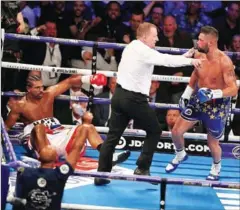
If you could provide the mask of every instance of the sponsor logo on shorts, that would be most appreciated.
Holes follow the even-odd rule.
[[[192,114],[192,110],[190,109],[186,109],[184,112],[186,115],[191,116]]]
[[[240,159],[240,146],[237,146],[233,148],[232,152],[233,156],[237,159]]]

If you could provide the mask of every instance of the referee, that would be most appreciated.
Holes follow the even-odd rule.
[[[120,138],[131,119],[132,119],[138,123],[141,129],[145,130],[147,134],[141,153],[136,163],[138,167],[135,169],[134,174],[139,175],[150,175],[149,168],[150,168],[154,152],[162,131],[154,111],[150,107],[148,103],[149,93],[154,65],[174,67],[193,65],[195,68],[199,68],[201,64],[201,60],[186,58],[191,56],[189,52],[185,53],[184,56],[176,55],[162,54],[154,50],[155,44],[158,40],[157,29],[153,24],[145,22],[145,23],[140,24],[137,30],[137,40],[132,41],[124,50],[122,56],[121,61],[118,68],[117,85],[115,92],[111,100],[111,115],[109,125],[109,132],[107,136],[107,140],[102,145],[100,152],[98,171],[103,172],[110,172],[112,168],[112,158],[115,147],[118,143]],[[94,183],[97,185],[102,185],[110,183],[109,179],[95,178]]]

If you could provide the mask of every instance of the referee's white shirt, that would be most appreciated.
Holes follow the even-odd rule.
[[[153,70],[155,65],[170,67],[176,67],[192,65],[191,64],[192,59],[179,55],[175,55],[163,54],[149,47],[139,40],[134,40],[128,45],[127,45],[122,54],[122,57],[118,69],[117,79],[117,83],[127,90],[149,95]]]

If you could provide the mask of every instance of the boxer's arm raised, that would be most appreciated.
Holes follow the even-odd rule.
[[[105,75],[101,74],[96,74],[94,75],[89,75],[85,76],[79,75],[73,75],[57,84],[48,88],[47,91],[53,94],[54,96],[55,97],[63,93],[72,87],[72,86],[81,84],[85,83],[92,84],[99,86],[105,86],[107,83],[107,79]]]

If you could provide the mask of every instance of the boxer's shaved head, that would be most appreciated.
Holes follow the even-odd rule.
[[[41,162],[42,163],[52,163],[56,161],[57,157],[57,153],[55,148],[50,145],[45,146],[39,153],[39,157],[40,155],[39,159]]]

